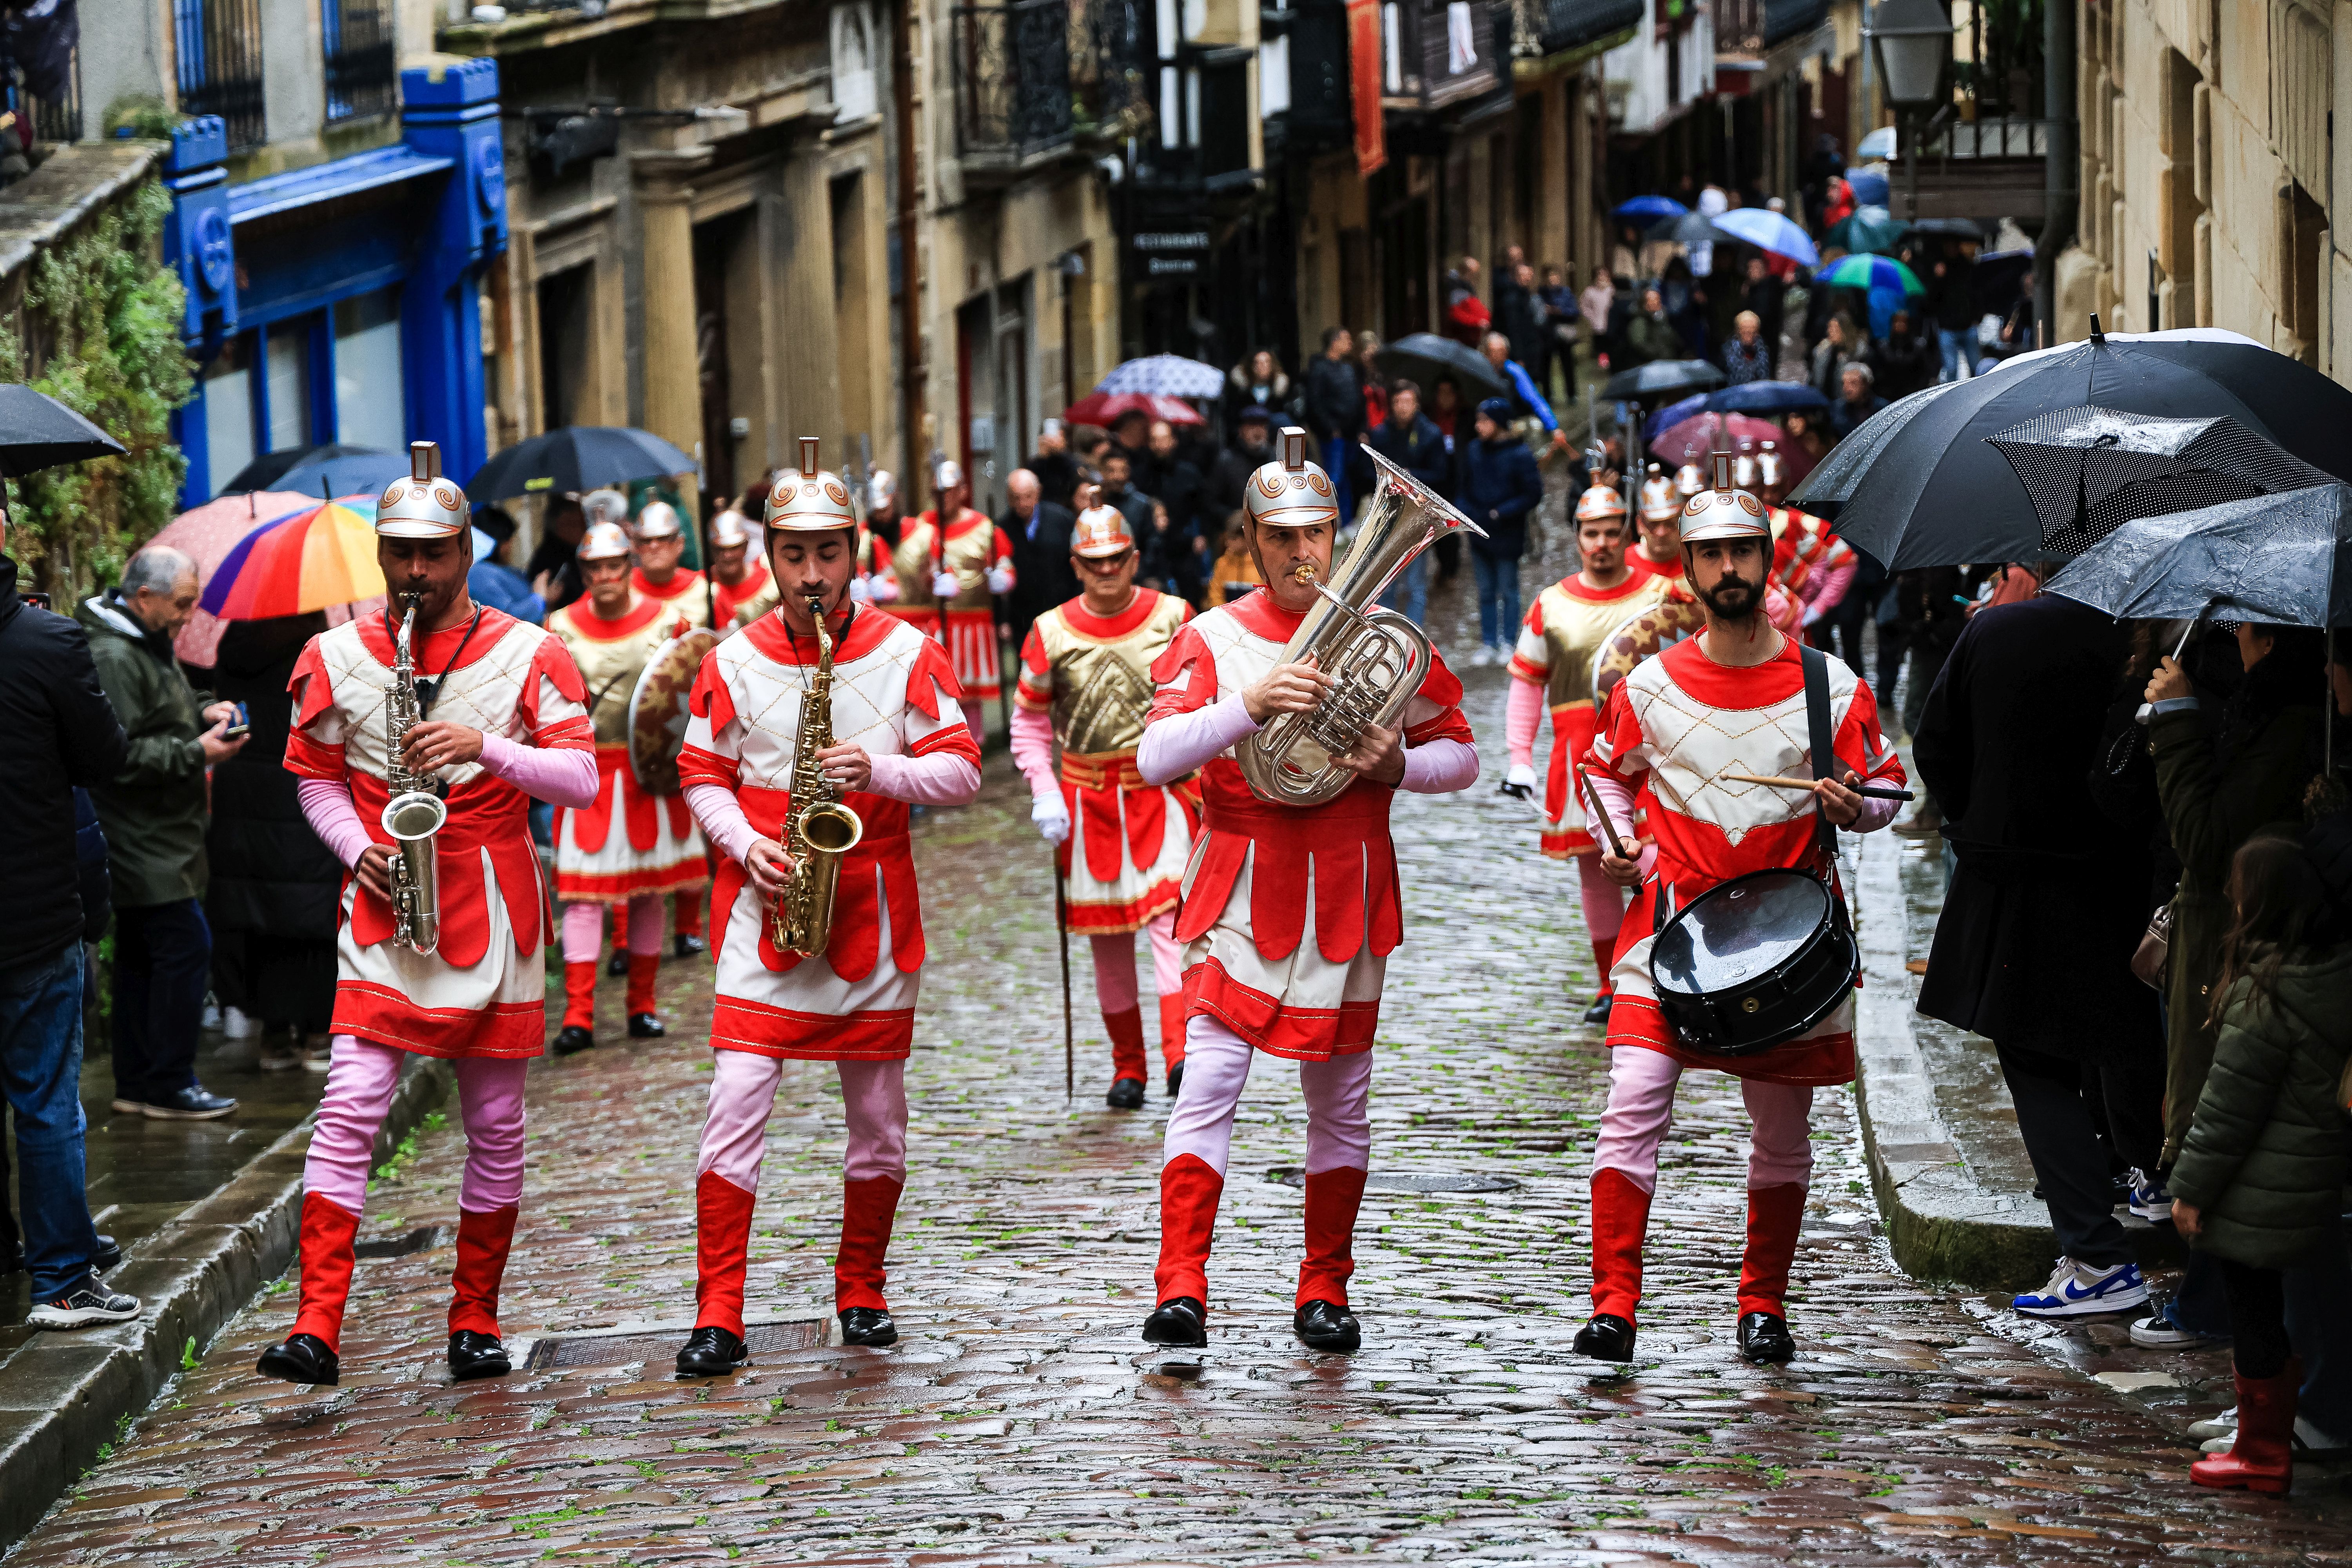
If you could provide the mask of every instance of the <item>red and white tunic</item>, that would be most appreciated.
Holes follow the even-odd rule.
[[[928,510],[902,525],[898,540],[887,555],[898,584],[898,597],[887,608],[927,636],[940,636],[942,606],[933,592],[933,578],[942,573],[954,574],[958,589],[944,605],[947,646],[959,688],[958,700],[979,700],[998,690],[1001,681],[992,595],[986,581],[990,571],[1011,572],[1012,550],[1009,537],[984,514],[965,507],[940,530],[936,510]],[[869,562],[878,570],[881,542],[877,536],[867,545]]]
[[[1546,785],[1540,849],[1544,855],[1563,859],[1596,852],[1584,792],[1570,777],[1570,763],[1583,756],[1598,729],[1599,716],[1592,694],[1594,664],[1608,637],[1630,617],[1666,596],[1666,579],[1637,571],[1613,588],[1596,591],[1574,574],[1540,592],[1527,616],[1508,666],[1511,677],[1541,691],[1555,731]]]
[[[1175,937],[1185,945],[1187,1013],[1213,1016],[1259,1049],[1295,1059],[1319,1061],[1369,1050],[1373,1043],[1387,956],[1402,939],[1399,881],[1388,824],[1393,788],[1360,778],[1329,803],[1305,808],[1268,804],[1250,791],[1229,744],[1202,767],[1204,822],[1186,871]],[[1146,724],[1196,711],[1258,681],[1276,666],[1303,615],[1285,611],[1263,592],[1203,613],[1181,630],[1151,671],[1159,687]],[[1458,679],[1434,658],[1402,716],[1407,746],[1445,740],[1471,743]]]
[[[623,616],[607,621],[584,597],[550,615],[547,629],[567,645],[589,692],[599,775],[598,798],[585,810],[557,809],[554,825],[557,897],[565,902],[623,903],[634,898],[694,890],[709,881],[703,839],[682,795],[658,797],[645,790],[630,763],[628,706],[646,661],[665,641],[688,628],[675,606],[638,595]]]
[[[543,1053],[545,890],[523,791],[471,763],[442,770],[449,815],[436,839],[440,942],[434,954],[419,954],[389,942],[395,922],[390,902],[346,874],[341,895],[333,1031],[425,1056],[529,1058]],[[590,750],[593,742],[581,676],[560,639],[493,609],[483,609],[468,637],[464,624],[419,638],[412,652],[418,678],[440,681],[429,716],[541,749]],[[374,843],[391,845],[380,820],[389,798],[385,701],[394,683],[394,646],[379,613],[315,636],[301,654],[289,684],[294,713],[284,765],[299,776],[348,784],[361,822]]]
[[[925,940],[905,800],[855,791],[843,800],[863,823],[863,837],[842,859],[827,950],[806,958],[774,946],[771,903],[749,887],[745,868],[734,858],[720,864],[714,889],[712,931],[718,967],[710,1045],[774,1058],[841,1061],[898,1059],[909,1055]],[[730,793],[757,834],[782,841],[803,707],[817,658],[814,637],[794,637],[779,615],[770,614],[707,655],[693,690],[680,772],[685,786],[718,785]],[[892,760],[949,753],[968,759],[977,781],[978,746],[954,705],[954,678],[938,644],[895,617],[865,610],[855,614],[835,653],[832,713],[834,742],[860,744],[875,761],[877,785]]]
[[[1685,1063],[1774,1082],[1819,1085],[1848,1082],[1855,1075],[1851,996],[1809,1035],[1772,1050],[1741,1058],[1691,1057],[1677,1049],[1657,1005],[1649,963],[1662,891],[1675,910],[1732,877],[1765,869],[1817,868],[1815,802],[1811,794],[1730,781],[1727,773],[1783,777],[1814,777],[1799,644],[1789,638],[1776,657],[1752,668],[1718,665],[1694,637],[1635,666],[1612,690],[1586,762],[1638,788],[1656,851],[1654,868],[1628,911],[1616,960],[1608,1045],[1661,1050]],[[1871,689],[1840,660],[1828,658],[1828,693],[1838,774],[1851,768],[1865,782],[1900,784],[1906,776],[1899,758],[1882,732]]]

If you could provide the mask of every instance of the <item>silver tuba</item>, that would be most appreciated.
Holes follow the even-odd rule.
[[[1484,531],[1439,495],[1367,446],[1363,449],[1380,471],[1376,489],[1346,555],[1325,583],[1300,570],[1319,596],[1285,647],[1280,663],[1313,660],[1338,683],[1322,703],[1309,712],[1280,712],[1236,749],[1237,763],[1254,793],[1271,803],[1297,806],[1318,805],[1339,795],[1355,776],[1329,760],[1352,750],[1368,726],[1392,727],[1430,667],[1433,647],[1423,631],[1401,613],[1373,605],[1379,595],[1416,556],[1447,533],[1465,531],[1485,538]]]
[[[413,773],[402,761],[402,745],[409,731],[421,721],[415,689],[412,638],[418,602],[413,595],[396,634],[394,681],[385,700],[388,753],[384,775],[391,796],[379,820],[395,847],[390,867],[395,943],[420,954],[433,954],[438,942],[437,855],[436,837],[446,820],[447,810],[437,776]]]

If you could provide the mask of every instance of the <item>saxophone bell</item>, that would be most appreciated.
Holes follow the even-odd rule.
[[[431,954],[438,948],[437,850],[435,838],[446,821],[447,806],[438,795],[426,791],[413,791],[389,800],[380,820],[384,831],[395,843],[393,874],[394,912],[399,942],[418,954]]]

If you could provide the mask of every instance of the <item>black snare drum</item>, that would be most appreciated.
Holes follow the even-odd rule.
[[[1650,963],[1660,1010],[1682,1048],[1697,1053],[1737,1057],[1760,1052],[1804,1036],[1825,1020],[1852,992],[1860,972],[1858,946],[1839,899],[1818,878],[1801,871],[1773,869],[1745,874],[1712,888],[1676,912],[1654,938]]]

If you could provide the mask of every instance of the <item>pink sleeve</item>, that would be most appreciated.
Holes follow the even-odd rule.
[[[1636,819],[1635,791],[1631,784],[1609,769],[1587,770],[1585,776],[1591,780],[1610,822],[1615,826],[1621,841],[1629,835]],[[1638,856],[1641,871],[1645,878],[1654,869],[1657,857],[1657,847],[1654,843],[1640,847]],[[1605,847],[1609,840],[1604,831],[1595,836]]]
[[[683,792],[690,810],[710,841],[719,851],[739,863],[743,863],[750,848],[761,837],[749,821],[734,794],[719,784],[688,784]]]
[[[1058,795],[1060,786],[1052,768],[1052,726],[1050,714],[1016,706],[1012,715],[1010,739],[1012,754],[1017,767],[1028,780],[1034,796]]]
[[[1856,833],[1867,833],[1881,829],[1893,820],[1902,803],[1898,801],[1865,796],[1857,817],[1845,830]]]
[[[594,752],[572,748],[556,749],[527,746],[497,735],[484,734],[480,763],[485,771],[537,799],[571,809],[584,809],[593,805],[598,794],[599,780]]]
[[[1524,680],[1509,680],[1507,702],[1507,743],[1511,765],[1531,765],[1533,749],[1544,710],[1543,689]]]
[[[920,756],[873,755],[870,792],[910,804],[929,806],[959,806],[967,805],[977,796],[982,779],[978,765],[966,755],[945,750]]]
[[[1407,750],[1400,787],[1407,792],[1427,794],[1449,793],[1465,788],[1476,781],[1479,765],[1475,744],[1448,737],[1441,737]]]
[[[304,778],[298,781],[298,803],[315,834],[346,868],[354,866],[373,840],[358,813],[347,781]]]
[[[1137,758],[1138,770],[1148,784],[1160,785],[1194,772],[1244,736],[1254,733],[1261,727],[1250,718],[1241,694],[1237,693],[1191,712],[1165,713],[1149,721]]]

